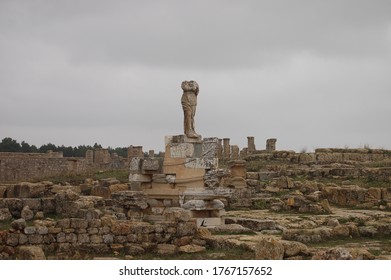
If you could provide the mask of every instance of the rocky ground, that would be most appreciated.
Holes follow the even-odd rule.
[[[200,228],[196,231],[179,236],[170,233],[169,244],[157,240],[154,232],[150,237],[157,244],[143,243],[143,249],[133,251],[135,244],[123,244],[133,250],[122,251],[111,243],[97,242],[110,248],[105,254],[84,254],[77,251],[70,253],[46,255],[35,246],[24,248],[18,253],[24,258],[73,259],[113,258],[126,259],[347,259],[361,259],[368,260],[391,259],[391,166],[390,151],[354,150],[322,150],[315,154],[284,152],[248,156],[245,161],[221,164],[227,168],[214,171],[209,188],[223,188],[232,190],[232,195],[223,202],[226,208],[225,225],[214,228]],[[29,235],[24,228],[40,227],[39,223],[48,219],[53,224],[60,223],[55,219],[64,218],[66,214],[73,219],[72,212],[80,219],[89,218],[102,219],[108,216],[116,223],[125,220],[143,219],[135,209],[144,209],[153,205],[143,195],[135,196],[126,183],[111,178],[98,180],[86,179],[83,184],[24,183],[0,186],[0,219],[0,233],[8,234],[8,238],[0,236],[0,255],[10,255],[16,244],[23,245],[25,241],[9,239],[16,234]],[[65,206],[62,196],[69,193],[73,197]],[[124,197],[130,193],[133,202],[131,209],[125,207],[130,200]],[[24,219],[24,227],[19,229],[18,218]],[[92,230],[88,229],[90,242],[93,235]],[[63,231],[74,231],[71,227]],[[78,244],[80,237],[73,243]],[[73,232],[64,232],[74,236]]]

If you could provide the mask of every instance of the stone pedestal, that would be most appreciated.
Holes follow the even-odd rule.
[[[218,149],[219,143],[217,138],[207,138],[202,141],[201,137],[195,138],[189,138],[184,135],[180,135],[176,136],[167,136],[165,142],[166,146],[165,155],[163,166],[163,174],[170,174],[175,176],[175,187],[182,188],[204,188],[203,178],[205,174],[205,170],[209,169],[213,166],[217,167],[218,163]]]
[[[196,221],[198,226],[206,227],[220,225],[224,223],[224,219],[222,216],[224,212],[224,205],[219,199],[227,197],[226,193],[218,193],[212,188],[206,189],[205,176],[207,172],[218,168],[218,158],[221,146],[218,138],[207,138],[203,139],[200,137],[189,138],[184,135],[178,135],[174,136],[166,136],[165,141],[165,153],[162,162],[156,158],[147,158],[133,157],[130,161],[130,172],[129,179],[131,190],[142,190],[147,195],[149,208],[145,212],[145,220],[156,221],[163,220],[165,211],[173,207],[180,207],[189,213],[190,217]]]

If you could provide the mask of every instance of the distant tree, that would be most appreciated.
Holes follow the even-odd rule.
[[[58,151],[58,150],[57,146],[51,143],[47,143],[49,144],[45,144],[41,146],[38,150],[40,153],[46,153],[50,150],[54,151]]]
[[[95,143],[93,147],[93,149],[100,149],[103,147],[99,144]]]
[[[80,145],[76,147],[68,146],[57,146],[51,143],[45,144],[38,148],[34,145],[31,145],[23,140],[20,145],[16,140],[9,137],[5,137],[0,144],[0,152],[13,152],[36,153],[46,153],[50,150],[57,152],[63,152],[63,157],[85,157],[87,150],[91,150],[102,149],[102,145],[96,143],[92,146],[88,145]],[[108,147],[110,154],[117,153],[118,155],[126,158],[128,149],[127,147],[118,147],[116,148]]]
[[[22,148],[20,144],[15,140],[9,137],[5,137],[0,144],[0,151],[3,152],[21,152]]]
[[[28,153],[32,152],[31,151],[31,146],[27,143],[24,141],[22,141],[21,144],[21,152]]]
[[[110,148],[109,146],[109,150],[110,154],[117,153],[118,155],[126,158],[127,156],[127,154],[128,148],[124,147]]]

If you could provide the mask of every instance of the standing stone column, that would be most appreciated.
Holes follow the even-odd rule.
[[[155,151],[153,150],[149,150],[149,152],[148,156],[150,157],[154,157],[155,155]]]
[[[236,145],[232,145],[231,148],[232,152],[231,157],[232,160],[235,160],[239,159],[239,147]]]
[[[220,161],[223,157],[223,148],[222,141],[223,141],[222,139],[218,139],[218,146],[217,157]]]
[[[228,138],[224,138],[223,141],[223,159],[225,160],[229,160],[230,158],[230,139]]]
[[[250,153],[250,154],[254,152],[255,152],[256,148],[255,147],[254,137],[250,136],[247,137],[248,142],[248,146],[247,144],[248,149],[248,153]]]
[[[92,163],[94,162],[94,154],[93,150],[87,150],[85,156],[85,157],[87,161],[87,162]]]
[[[143,147],[141,146],[130,146],[128,149],[128,158],[132,158],[136,157],[140,158],[144,158]]]
[[[243,148],[240,152],[240,158],[245,158],[248,154],[247,150],[249,149],[247,148]]]
[[[266,152],[270,153],[276,151],[276,143],[277,139],[273,138],[269,139],[267,139],[266,144]]]

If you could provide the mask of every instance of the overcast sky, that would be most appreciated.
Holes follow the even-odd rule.
[[[196,118],[196,131],[204,137],[231,138],[231,143],[243,147],[247,145],[247,136],[254,136],[257,149],[264,149],[266,138],[277,138],[277,149],[308,151],[321,147],[354,147],[391,148],[391,0],[314,1],[260,1],[106,1],[0,0],[0,138],[9,137],[39,146],[48,143],[67,146],[92,145],[97,142],[104,146],[119,147],[142,145],[145,149],[164,150],[164,135],[183,134],[183,113],[180,100],[182,94],[181,85],[182,80],[196,80],[200,86]]]

